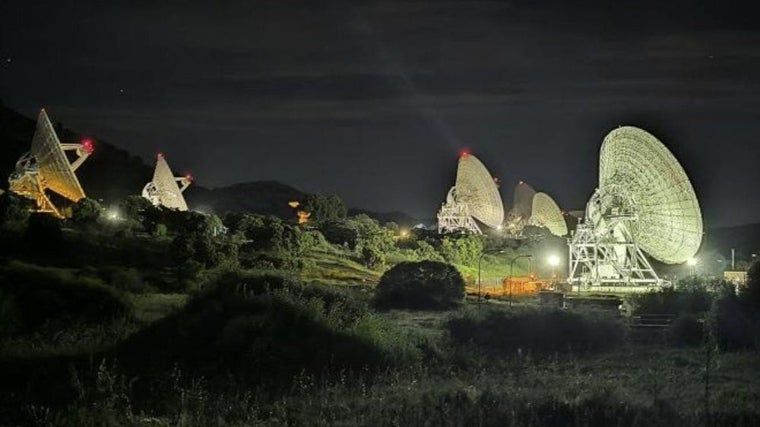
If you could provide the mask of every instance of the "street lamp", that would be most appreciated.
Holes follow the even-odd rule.
[[[687,260],[687,264],[690,268],[691,272],[691,275],[693,276],[695,275],[696,267],[698,263],[698,259],[693,257],[692,257]]]
[[[515,262],[519,259],[524,258],[531,258],[532,260],[532,255],[528,254],[524,254],[516,257],[511,260],[510,264],[509,285],[509,305],[511,308],[513,299],[512,290],[512,282],[513,266]]]
[[[490,253],[505,253],[505,249],[485,249],[481,251],[478,260],[478,308],[480,307],[481,297],[481,261],[485,254]]]
[[[558,267],[561,261],[560,257],[555,254],[551,254],[547,259],[548,263],[552,268],[552,276],[553,286],[556,286],[556,267]]]

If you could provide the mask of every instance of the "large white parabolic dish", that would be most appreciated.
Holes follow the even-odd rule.
[[[600,153],[599,176],[599,192],[609,196],[599,198],[601,206],[596,207],[602,216],[615,215],[616,211],[633,213],[634,218],[626,224],[635,242],[649,255],[665,263],[676,264],[685,262],[697,252],[701,244],[703,232],[702,216],[695,192],[684,170],[674,156],[656,137],[641,129],[629,125],[614,130],[605,137]]]
[[[74,172],[51,123],[44,109],[39,114],[36,127],[31,146],[31,153],[37,160],[44,187],[49,189],[70,200],[76,202],[85,197],[84,191]]]
[[[484,224],[495,229],[501,226],[504,220],[504,206],[498,188],[492,176],[482,163],[474,155],[466,153],[460,156],[459,160],[455,187],[458,202],[466,205],[471,216]]]

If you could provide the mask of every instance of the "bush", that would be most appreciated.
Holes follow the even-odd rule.
[[[299,374],[323,375],[333,370],[382,368],[416,357],[413,345],[403,345],[386,338],[389,332],[383,320],[372,316],[365,304],[351,297],[347,292],[313,285],[307,287],[285,276],[270,274],[264,275],[238,271],[222,273],[204,285],[204,291],[193,297],[183,309],[152,324],[128,339],[118,347],[114,355],[129,370],[143,378],[155,378],[176,367],[193,376],[215,377],[232,375],[238,383],[270,386],[269,390],[285,387]],[[162,352],[150,351],[161,346]]]
[[[477,265],[478,259],[483,249],[483,242],[481,236],[465,234],[467,235],[448,235],[442,239],[441,243],[443,256],[448,262],[459,265],[472,266]]]
[[[386,272],[381,278],[375,292],[374,303],[378,308],[401,308],[443,310],[452,308],[461,303],[465,294],[465,282],[456,268],[451,265],[434,261],[423,261],[419,262],[401,262]]]
[[[667,314],[678,315],[684,313],[689,313],[693,314],[709,312],[712,302],[712,297],[707,291],[702,288],[692,288],[689,290],[680,290],[666,289],[659,291],[655,291],[634,295],[628,296],[628,303],[632,306],[633,314]]]
[[[8,191],[4,193],[0,194],[0,226],[19,227],[26,223],[30,214],[30,208],[32,204],[31,200]]]
[[[712,332],[717,344],[720,349],[725,350],[756,349],[760,348],[760,314],[755,307],[734,295],[727,295],[715,302],[711,311],[712,325]]]
[[[95,222],[100,216],[102,210],[100,204],[95,200],[88,198],[83,198],[76,203],[72,208],[72,215],[71,219],[76,223],[82,224]]]
[[[675,319],[668,329],[668,340],[670,344],[680,347],[695,346],[702,344],[704,340],[704,328],[702,323],[700,323],[696,316],[689,314],[684,314]]]
[[[384,254],[380,251],[374,248],[370,247],[364,247],[362,250],[362,261],[365,266],[372,268],[376,268],[380,267],[385,264],[385,258]]]
[[[13,262],[0,271],[0,324],[15,326],[6,329],[6,333],[21,334],[34,332],[46,326],[54,330],[79,323],[95,324],[127,315],[132,311],[129,303],[115,290],[107,286],[96,278],[78,277],[66,270],[39,267]]]
[[[514,355],[525,354],[546,355],[569,352],[580,353],[614,349],[623,343],[625,336],[623,325],[618,321],[602,314],[580,314],[556,310],[533,310],[506,311],[499,309],[488,309],[481,312],[469,311],[447,322],[446,327],[453,341],[460,345],[475,345],[492,354],[499,355]]]
[[[27,228],[24,235],[25,242],[31,247],[38,250],[43,250],[54,251],[62,242],[62,237],[61,222],[58,218],[46,213],[32,213],[29,218]]]

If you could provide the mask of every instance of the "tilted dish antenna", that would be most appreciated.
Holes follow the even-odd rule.
[[[158,153],[156,164],[152,181],[145,185],[142,193],[143,197],[149,200],[156,206],[160,206],[181,211],[187,211],[188,207],[182,193],[187,189],[192,182],[192,176],[188,175],[180,177],[175,177],[167,163],[163,153]]]
[[[563,214],[559,207],[551,197],[545,193],[539,192],[533,197],[531,215],[529,224],[534,226],[543,227],[549,230],[553,235],[561,237],[567,235],[568,231],[567,223]]]
[[[49,119],[43,108],[39,114],[30,152],[24,154],[16,164],[16,169],[9,179],[10,190],[36,201],[36,211],[51,213],[61,218],[61,213],[48,197],[44,190],[50,190],[73,202],[77,202],[86,196],[78,179],[75,172],[93,151],[92,141],[85,139],[81,144],[61,144]],[[77,158],[72,164],[66,155],[64,151],[75,151]]]
[[[527,225],[531,217],[533,208],[533,199],[536,194],[535,189],[524,181],[519,181],[514,190],[513,201],[513,206],[506,215],[505,226],[507,235],[516,238],[522,237],[524,227]]]
[[[641,251],[664,263],[671,264],[683,263],[695,254],[701,245],[703,230],[702,216],[696,195],[686,173],[671,152],[653,135],[637,127],[625,126],[614,130],[605,137],[600,153],[599,166],[599,186],[587,204],[584,221],[580,224],[570,243],[571,259],[569,282],[593,285],[664,285]]]
[[[493,229],[500,229],[504,219],[504,207],[496,182],[484,165],[473,154],[465,153],[459,157],[455,186],[450,189],[447,195],[447,199],[438,214],[439,232],[462,230],[480,234],[481,230],[475,220]]]

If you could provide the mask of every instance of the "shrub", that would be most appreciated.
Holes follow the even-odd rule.
[[[483,249],[483,242],[481,236],[466,234],[468,235],[449,235],[443,238],[441,242],[443,257],[449,262],[460,265],[475,266]]]
[[[26,222],[30,214],[29,208],[33,205],[31,200],[8,191],[4,193],[0,194],[0,225],[4,226],[17,227],[21,226]]]
[[[368,267],[372,268],[376,268],[381,266],[385,264],[385,256],[382,252],[377,249],[370,247],[364,247],[362,250],[362,262]]]
[[[94,324],[127,315],[132,311],[129,303],[115,290],[107,286],[100,280],[89,277],[78,277],[66,270],[37,267],[16,262],[12,262],[0,271],[0,307],[3,307],[0,317],[11,317],[0,322],[14,324],[13,333],[20,334],[33,332],[45,326],[55,329],[78,323]]]
[[[318,286],[305,286],[285,276],[269,274],[264,275],[247,272],[224,272],[205,284],[205,290],[193,297],[183,309],[152,324],[128,339],[117,348],[115,355],[127,369],[134,369],[143,379],[161,375],[176,366],[194,376],[215,377],[233,375],[237,381],[246,384],[269,384],[271,390],[288,385],[298,373],[321,375],[334,370],[380,368],[404,361],[403,357],[416,357],[409,347],[386,339],[384,320],[372,316],[365,304],[353,298],[346,292]],[[144,355],[157,347],[162,347],[162,352],[152,352],[148,359]],[[372,323],[371,318],[382,324]],[[172,346],[164,345],[169,340]]]
[[[691,288],[691,290],[679,290],[667,289],[628,296],[628,302],[632,307],[634,314],[667,314],[678,315],[684,313],[703,313],[709,311],[712,303],[712,297],[706,290]]]
[[[47,213],[32,213],[29,218],[27,228],[24,235],[25,242],[31,247],[40,250],[46,249],[49,250],[55,250],[62,241],[61,221],[57,218]]]
[[[547,355],[568,352],[591,352],[612,349],[623,343],[625,335],[623,325],[617,320],[601,314],[591,313],[581,314],[555,310],[541,310],[529,309],[514,311],[506,311],[499,309],[488,309],[481,312],[469,311],[448,321],[446,327],[453,341],[461,345],[475,345],[492,354],[499,355],[514,355],[532,353],[536,355]]]
[[[457,269],[451,265],[434,261],[423,261],[419,262],[401,262],[389,270],[382,276],[376,289],[374,301],[376,306],[380,308],[402,308],[439,310],[452,308],[460,304],[464,297],[465,283]]]
[[[671,345],[682,347],[700,345],[704,339],[704,331],[703,324],[699,322],[696,316],[689,314],[684,314],[675,319],[668,329],[668,340]]]
[[[82,224],[95,222],[100,217],[101,211],[101,206],[97,201],[89,198],[83,198],[76,203],[72,208],[72,215],[71,219],[76,223]]]
[[[712,320],[712,332],[718,346],[721,350],[760,349],[760,315],[756,308],[734,295],[727,295],[715,302],[712,308],[711,316]]]

